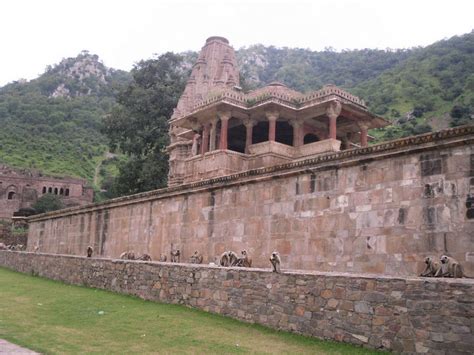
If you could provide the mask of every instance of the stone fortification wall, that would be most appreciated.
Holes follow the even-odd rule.
[[[471,353],[474,346],[474,280],[454,279],[391,278],[369,275],[355,275],[339,273],[316,273],[288,272],[277,274],[261,269],[220,268],[200,265],[159,263],[87,258],[83,257],[0,251],[0,266],[57,280],[72,284],[89,286],[137,296],[150,300],[182,304],[283,330],[288,330],[312,336],[402,352],[414,352],[436,354]]]
[[[417,275],[423,268],[424,257],[448,254],[463,263],[468,274],[474,274],[474,127],[467,127],[409,138],[365,148],[348,150],[268,168],[252,170],[229,176],[112,200],[105,203],[55,212],[30,218],[28,250],[38,246],[41,252],[84,255],[87,245],[92,245],[97,255],[115,258],[127,250],[150,254],[155,261],[162,254],[168,255],[172,247],[181,249],[183,260],[188,260],[195,250],[203,254],[205,263],[213,261],[225,250],[248,250],[256,267],[267,267],[269,254],[275,250],[281,252],[284,268],[325,271],[364,272],[394,275]]]

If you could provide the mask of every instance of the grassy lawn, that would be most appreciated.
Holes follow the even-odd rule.
[[[100,290],[71,286],[45,279],[26,275],[0,268],[0,337],[12,342],[43,353],[135,353],[232,353],[353,354],[372,353],[367,350],[349,345],[323,341],[284,332],[280,332],[256,325],[251,325],[228,318],[181,306],[162,304]]]

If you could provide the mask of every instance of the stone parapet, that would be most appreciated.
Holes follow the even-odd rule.
[[[471,354],[474,347],[474,279],[438,279],[390,277],[329,272],[311,272],[283,270],[284,274],[275,274],[266,269],[224,268],[190,264],[179,264],[102,259],[73,256],[4,251],[0,251],[0,266],[21,272],[48,278],[71,284],[88,286],[136,296],[148,300],[185,305],[249,322],[319,338],[339,341],[376,349],[381,349],[403,353],[455,354]]]
[[[260,155],[272,153],[273,154],[279,155],[283,157],[293,158],[295,156],[296,152],[295,148],[291,146],[274,141],[266,141],[260,143],[254,144],[249,146],[249,150],[251,154],[256,155]]]
[[[298,157],[305,157],[325,153],[332,152],[336,152],[340,151],[341,141],[334,139],[327,139],[320,141],[300,146],[297,151]]]

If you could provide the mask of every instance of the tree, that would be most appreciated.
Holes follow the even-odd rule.
[[[168,167],[168,160],[165,149],[168,143],[168,121],[185,86],[185,73],[182,65],[183,61],[181,56],[169,52],[157,58],[139,62],[132,70],[133,81],[123,90],[118,95],[117,104],[109,115],[104,118],[102,131],[108,138],[112,150],[120,150],[131,158],[120,166],[118,176],[112,190],[115,196],[124,195],[146,191],[166,186]]]
[[[58,196],[53,194],[48,193],[42,196],[34,203],[32,207],[35,209],[36,213],[44,213],[57,210],[62,209],[64,206],[62,202]]]

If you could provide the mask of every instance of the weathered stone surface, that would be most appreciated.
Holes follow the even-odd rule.
[[[73,284],[89,286],[137,296],[149,300],[186,305],[229,316],[248,322],[257,322],[274,328],[292,331],[312,336],[401,352],[471,354],[474,344],[474,279],[448,279],[396,278],[351,274],[295,271],[277,274],[261,269],[222,268],[202,265],[104,259],[52,254],[0,251],[0,266]],[[434,289],[438,297],[429,297],[420,300],[418,295],[431,294]]]
[[[459,128],[381,144],[362,149],[353,149],[305,161],[300,161],[278,167],[249,171],[239,174],[113,200],[100,204],[31,218],[28,247],[31,252],[37,244],[42,252],[83,255],[88,245],[92,245],[97,256],[117,257],[126,250],[150,254],[155,261],[163,254],[169,255],[172,245],[181,249],[183,260],[187,260],[197,250],[204,255],[204,263],[215,262],[224,250],[249,250],[255,267],[270,267],[269,258],[271,252],[277,249],[282,257],[282,269],[297,269],[409,276],[418,275],[423,269],[425,256],[438,257],[445,252],[462,263],[468,275],[474,275],[474,224],[468,213],[474,206],[466,201],[474,192],[471,182],[474,128]],[[369,290],[369,286],[360,285],[359,289],[346,290],[346,295],[335,293],[328,298],[358,300],[354,290]],[[432,186],[433,197],[425,197],[425,185]],[[441,159],[442,164],[430,163]]]

